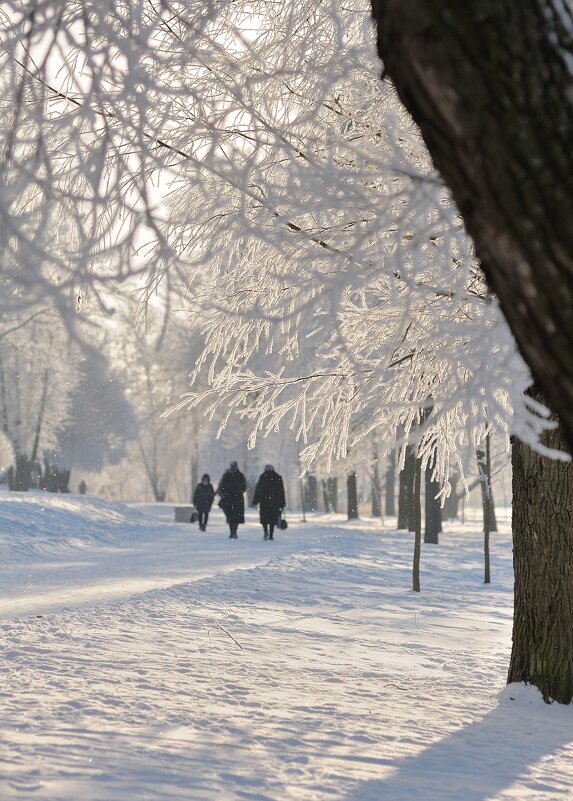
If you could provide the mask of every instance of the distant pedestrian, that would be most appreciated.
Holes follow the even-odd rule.
[[[286,504],[283,480],[271,464],[267,464],[257,483],[252,503],[253,507],[259,505],[260,520],[264,531],[264,540],[273,540],[274,529]]]
[[[79,485],[79,494],[84,495],[86,494],[87,490],[87,486],[85,481],[83,480],[82,479]]]
[[[200,482],[196,488],[193,497],[193,503],[198,514],[199,529],[205,532],[208,519],[209,513],[213,503],[215,493],[209,474],[204,474]]]
[[[221,478],[217,492],[220,497],[219,505],[226,517],[230,530],[230,538],[237,538],[238,525],[245,522],[244,513],[244,493],[246,490],[246,480],[244,475],[240,471],[236,461],[232,461],[230,465]]]

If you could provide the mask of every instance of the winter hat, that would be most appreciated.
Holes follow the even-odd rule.
[[[209,483],[210,479],[210,475],[206,473],[203,475],[201,480],[204,481],[206,479]]]
[[[264,467],[264,471],[266,472],[270,471],[274,471],[274,466],[271,464],[266,464]]]
[[[231,461],[230,465],[230,469],[231,471],[235,471],[238,470],[238,463],[235,461]]]

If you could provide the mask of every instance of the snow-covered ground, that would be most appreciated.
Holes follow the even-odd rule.
[[[173,521],[172,505],[113,505],[86,496],[0,495],[0,799],[99,801],[245,800],[436,801],[550,801],[573,798],[573,708],[544,704],[535,689],[514,685],[504,689],[511,637],[511,548],[507,522],[492,539],[493,585],[482,584],[482,550],[478,524],[447,525],[440,545],[423,547],[422,594],[410,592],[411,535],[382,529],[376,521],[345,522],[342,517],[317,516],[304,525],[292,514],[289,529],[274,542],[265,542],[252,514],[235,541],[228,541],[219,511],[213,517],[207,533]]]

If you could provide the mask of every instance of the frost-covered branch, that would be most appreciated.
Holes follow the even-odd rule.
[[[235,413],[252,424],[252,440],[286,422],[307,445],[304,461],[341,458],[374,428],[391,449],[399,431],[412,432],[429,398],[433,405],[419,451],[444,480],[453,459],[459,466],[488,429],[513,432],[534,443],[546,420],[523,396],[530,380],[496,304],[488,295],[458,213],[435,172],[417,131],[388,84],[380,81],[368,6],[365,2],[276,4],[265,0],[225,2],[72,2],[40,0],[33,4],[9,2],[3,6],[0,38],[4,68],[0,133],[4,190],[0,198],[2,281],[7,285],[6,309],[50,302],[61,311],[92,306],[108,311],[110,288],[144,278],[144,297],[169,296],[172,286],[183,284],[186,302],[205,344],[195,366],[190,395],[170,404],[181,410],[202,400],[223,425]]]

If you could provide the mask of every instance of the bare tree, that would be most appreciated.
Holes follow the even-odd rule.
[[[15,456],[8,475],[11,489],[25,491],[38,484],[42,461],[46,454],[57,447],[57,435],[67,415],[71,396],[78,379],[79,352],[69,342],[61,317],[52,310],[44,308],[31,315],[25,311],[5,313],[0,323],[0,403],[3,434],[10,442]]]

